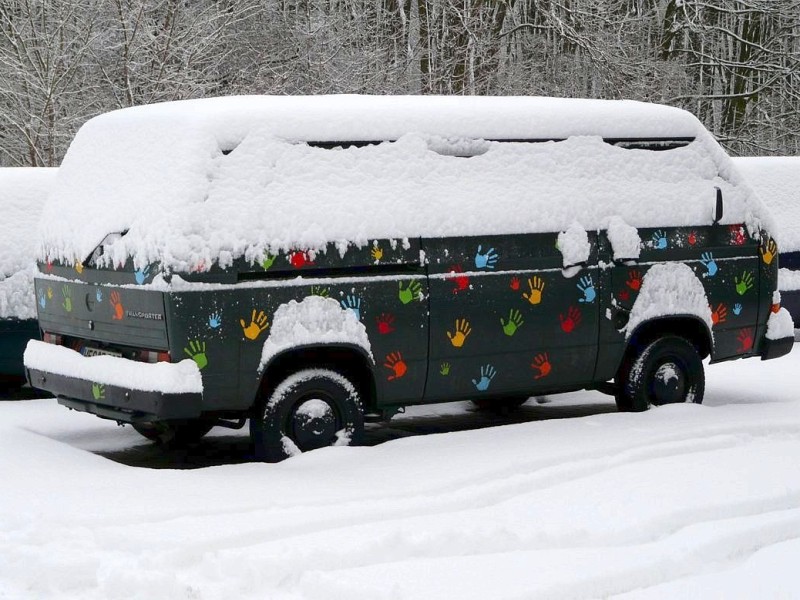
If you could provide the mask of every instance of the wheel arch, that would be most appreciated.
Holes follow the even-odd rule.
[[[700,317],[690,314],[678,314],[653,318],[638,324],[628,337],[625,353],[625,357],[642,349],[658,337],[665,335],[676,335],[685,338],[696,347],[701,358],[704,359],[713,353],[713,335],[707,324]]]

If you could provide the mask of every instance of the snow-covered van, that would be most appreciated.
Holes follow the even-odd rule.
[[[43,218],[38,313],[44,341],[29,343],[24,359],[32,385],[54,393],[64,406],[128,424],[152,439],[187,441],[201,437],[214,425],[242,426],[248,419],[257,456],[272,461],[318,447],[359,443],[365,421],[385,419],[407,405],[467,399],[495,407],[519,403],[531,395],[590,388],[615,394],[620,410],[637,410],[673,402],[701,402],[704,389],[704,357],[714,362],[747,357],[773,358],[791,351],[792,319],[777,303],[778,251],[770,217],[719,146],[692,115],[674,108],[633,102],[510,97],[342,97],[242,97],[186,101],[125,109],[100,116],[81,127],[63,162],[56,190]]]
[[[778,286],[781,294],[781,303],[789,312],[795,322],[800,324],[800,157],[739,157],[733,159],[736,166],[742,173],[748,182],[767,205],[776,221],[781,248]],[[796,331],[796,339],[800,333]]]
[[[2,213],[2,234],[0,238],[0,391],[8,391],[19,387],[25,380],[25,371],[23,365],[23,354],[28,340],[39,337],[33,288],[33,281],[36,270],[36,232],[43,205],[54,183],[57,169],[51,168],[0,168],[0,209]]]

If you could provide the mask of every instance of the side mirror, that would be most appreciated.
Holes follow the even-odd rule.
[[[714,225],[718,224],[721,220],[723,216],[723,198],[721,189],[718,187],[716,187],[716,198],[714,214],[713,223]]]

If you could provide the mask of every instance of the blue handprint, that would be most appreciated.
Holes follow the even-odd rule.
[[[38,301],[41,308],[44,309],[46,306],[46,299],[47,301],[46,294],[43,288],[38,291]]]
[[[737,316],[741,314],[743,308],[741,303],[736,303],[733,308],[733,311],[734,315],[738,315]]]
[[[596,297],[596,292],[591,275],[587,275],[580,279],[580,280],[576,287],[584,294],[583,298],[579,299],[579,302],[584,303],[593,303]]]
[[[482,246],[479,244],[475,258],[475,264],[476,268],[481,269],[483,268],[494,269],[499,257],[494,248],[490,248],[486,253],[482,253]]]
[[[102,288],[97,288],[96,291],[96,300],[98,303],[102,303],[103,299],[103,292]]]
[[[213,329],[219,328],[221,325],[221,315],[218,313],[212,313],[209,317],[208,322],[209,326]]]
[[[665,232],[662,230],[658,230],[652,234],[651,240],[652,238],[653,247],[658,250],[662,250],[666,249],[668,244]]]
[[[496,374],[496,369],[492,365],[488,364],[481,367],[480,372],[481,377],[479,381],[472,379],[472,382],[478,391],[486,391],[489,387],[492,380]]]
[[[718,271],[718,267],[713,257],[712,253],[706,252],[701,255],[701,262],[708,271],[701,276],[705,277],[714,277]]]
[[[145,268],[135,271],[135,279],[137,284],[143,284],[147,278],[150,272],[150,265],[147,265]]]
[[[361,314],[360,316],[361,300],[359,297],[352,295],[348,295],[345,300],[340,301],[342,308],[352,311],[356,318],[360,320]]]

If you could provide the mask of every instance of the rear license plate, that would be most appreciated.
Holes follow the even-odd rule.
[[[81,353],[85,356],[89,357],[98,356],[111,356],[121,358],[122,354],[119,352],[103,349],[91,347],[85,347],[81,349]]]

